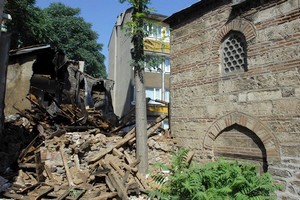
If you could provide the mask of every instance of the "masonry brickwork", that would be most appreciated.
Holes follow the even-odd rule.
[[[265,171],[271,172],[276,180],[284,184],[285,188],[277,194],[280,199],[299,199],[300,193],[300,37],[300,0],[292,0],[247,1],[234,7],[229,0],[214,1],[210,0],[203,0],[178,14],[173,15],[167,19],[171,28],[171,64],[172,68],[170,77],[171,89],[171,129],[180,146],[188,147],[196,151],[196,159],[203,161],[211,160],[221,156],[258,162]],[[222,40],[231,31],[238,31],[244,35],[247,43],[247,70],[243,72],[230,73],[224,74],[222,70]]]

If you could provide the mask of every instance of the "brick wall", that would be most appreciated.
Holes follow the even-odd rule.
[[[233,8],[228,1],[223,1],[222,5],[210,6],[207,10],[199,4],[198,12],[191,13],[178,23],[171,24],[171,63],[172,69],[170,78],[171,88],[171,124],[172,132],[178,141],[178,145],[190,147],[196,152],[196,159],[203,161],[211,160],[221,155],[255,161],[267,166],[267,170],[272,173],[277,180],[285,184],[286,188],[277,195],[282,198],[297,199],[300,194],[300,66],[300,2],[296,0],[282,0],[272,1],[268,0],[263,4],[249,1],[237,8]],[[223,75],[222,69],[220,49],[223,38],[232,30],[242,32],[247,40],[247,71]],[[234,148],[228,148],[231,144],[235,144]]]

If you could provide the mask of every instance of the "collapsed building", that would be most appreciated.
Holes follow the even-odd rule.
[[[102,129],[108,131],[117,125],[118,120],[114,113],[111,102],[110,91],[113,86],[113,81],[105,79],[97,79],[90,76],[83,72],[83,63],[78,61],[68,60],[64,53],[56,50],[49,45],[39,45],[9,51],[9,61],[7,69],[5,99],[5,111],[6,123],[4,124],[5,130],[2,136],[0,152],[2,156],[0,168],[0,174],[5,173],[16,161],[20,153],[36,136],[40,138],[54,137],[57,133],[62,134],[69,130],[85,130],[97,127]]]
[[[92,108],[100,112],[103,116],[107,116],[111,120],[113,124],[118,123],[112,107],[110,91],[115,83],[111,80],[94,78],[83,72],[84,62],[78,61],[68,60],[65,54],[61,51],[57,51],[49,45],[42,45],[19,49],[10,51],[10,55],[7,78],[7,88],[5,102],[6,102],[5,111],[5,115],[15,114],[20,109],[30,109],[32,105],[32,100],[36,100],[39,104],[47,109],[53,116],[57,114],[59,104],[71,104],[81,108],[83,113],[86,108]]]
[[[6,115],[5,131],[0,142],[0,197],[19,199],[107,199],[115,198],[127,199],[132,195],[136,196],[145,193],[149,188],[149,182],[138,171],[139,159],[135,158],[135,128],[133,127],[127,132],[120,131],[125,124],[120,122],[114,113],[111,101],[110,91],[113,86],[114,82],[106,79],[97,79],[83,73],[82,62],[68,60],[63,52],[55,50],[48,45],[41,45],[10,51],[10,57],[7,76]],[[158,117],[153,123],[148,124],[147,131],[151,153],[149,157],[150,162],[155,163],[161,159],[165,161],[169,159],[166,153],[172,149],[174,145],[167,131],[161,129],[161,122],[166,119],[165,115]]]

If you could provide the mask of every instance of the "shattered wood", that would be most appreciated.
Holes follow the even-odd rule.
[[[146,191],[150,188],[147,179],[138,172],[137,166],[139,162],[135,157],[135,128],[132,128],[127,134],[119,135],[117,131],[113,134],[107,134],[109,124],[103,120],[97,112],[92,112],[83,124],[81,110],[71,105],[60,105],[61,112],[57,119],[44,112],[42,108],[38,107],[34,110],[28,110],[24,111],[22,116],[32,116],[28,119],[30,125],[27,125],[32,133],[35,131],[38,133],[23,150],[19,157],[18,162],[19,169],[18,174],[10,189],[3,194],[4,197],[15,199],[123,199],[128,199],[132,196],[146,195]],[[162,120],[166,118],[165,116],[159,116],[152,124],[148,125],[148,132],[150,153],[153,157],[150,156],[150,163],[161,161],[163,162],[167,159],[162,156],[167,149],[171,150],[174,144],[169,139],[164,137],[164,132],[159,128]],[[55,120],[61,120],[60,126]]]

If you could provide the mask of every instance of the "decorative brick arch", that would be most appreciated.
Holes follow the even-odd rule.
[[[267,163],[272,163],[280,160],[279,146],[276,139],[269,128],[268,128],[262,123],[257,119],[253,117],[240,112],[234,112],[226,115],[216,120],[208,130],[205,136],[203,146],[205,151],[210,151],[213,153],[214,142],[221,132],[226,128],[236,124],[247,128],[257,135],[264,145],[266,150],[267,158]]]
[[[244,34],[246,41],[248,41],[256,37],[256,31],[254,25],[250,22],[246,20],[242,19],[234,19],[222,27],[214,36],[210,44],[210,48],[212,51],[217,50],[219,50],[220,45],[223,38],[231,31],[238,31]]]

